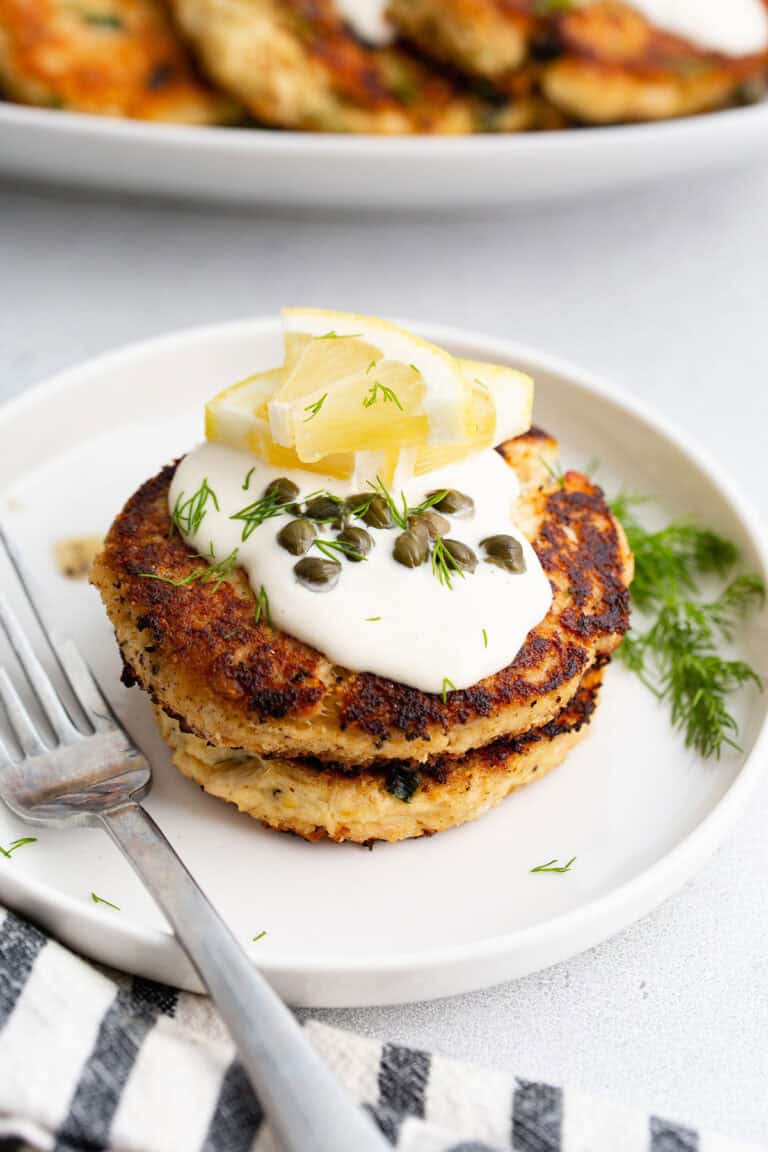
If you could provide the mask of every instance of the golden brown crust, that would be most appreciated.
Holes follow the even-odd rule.
[[[360,42],[343,22],[332,0],[171,0],[177,21],[211,79],[246,105],[256,119],[279,127],[324,131],[380,133],[466,133],[488,126],[496,111],[445,76],[440,75],[400,48],[377,49]]]
[[[239,116],[232,101],[207,87],[197,76],[159,0],[0,0],[0,86],[8,96],[19,102],[98,114],[202,124],[231,122]]]
[[[544,462],[551,443],[533,433],[502,446],[503,455],[530,479],[519,505],[518,520],[536,549],[554,589],[553,607],[508,667],[471,688],[449,693],[447,700],[373,675],[334,667],[317,651],[254,618],[255,597],[243,572],[238,570],[218,588],[197,583],[178,588],[165,580],[181,581],[206,563],[190,554],[178,534],[168,537],[168,490],[174,469],[167,468],[133,495],[113,526],[91,577],[101,591],[126,663],[128,681],[140,683],[163,709],[180,718],[184,727],[217,745],[295,757],[309,752],[323,759],[362,764],[382,759],[407,758],[422,762],[441,753],[457,755],[505,736],[518,734],[548,723],[572,697],[587,668],[614,649],[628,625],[628,587],[632,562],[621,530],[610,514],[600,490],[578,473],[568,472],[561,483],[549,477]]]
[[[587,673],[571,703],[547,726],[513,739],[503,739],[458,758],[439,757],[422,765],[395,762],[378,770],[348,768],[315,760],[266,759],[218,749],[180,730],[179,725],[157,709],[158,722],[179,770],[208,791],[276,830],[292,832],[312,841],[325,837],[367,844],[375,840],[395,841],[439,832],[479,817],[514,791],[558,766],[586,733],[597,704],[603,669],[596,666]]]
[[[554,32],[560,54],[543,69],[542,88],[547,98],[574,118],[591,123],[605,123],[656,120],[692,114],[722,107],[735,99],[744,83],[766,71],[768,53],[744,57],[729,57],[702,48],[652,25],[629,5],[613,0],[603,0],[584,9],[575,8],[556,17]]]

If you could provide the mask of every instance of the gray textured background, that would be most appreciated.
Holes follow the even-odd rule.
[[[0,186],[0,400],[54,371],[118,344],[177,327],[273,311],[290,301],[445,322],[506,336],[558,353],[627,386],[715,451],[765,515],[767,508],[768,343],[766,339],[768,264],[768,173],[765,168],[726,179],[537,214],[457,219],[266,216],[229,210],[140,203]],[[364,1032],[574,1085],[747,1138],[768,1140],[768,850],[768,784],[723,850],[682,893],[619,938],[552,970],[488,992],[413,1007],[316,1013],[324,1019]]]

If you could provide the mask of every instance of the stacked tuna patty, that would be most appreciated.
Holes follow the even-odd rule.
[[[354,672],[331,664],[323,654],[256,618],[256,598],[244,573],[237,568],[220,586],[180,582],[207,563],[192,554],[176,531],[169,536],[168,492],[175,468],[170,466],[140,488],[114,523],[91,574],[113,623],[125,665],[124,680],[149,692],[177,768],[206,789],[270,826],[312,839],[393,840],[437,832],[481,815],[516,788],[554,768],[585,733],[595,709],[604,666],[628,626],[632,556],[599,488],[578,472],[557,473],[558,443],[536,428],[498,449],[520,476],[522,490],[515,518],[537,551],[554,593],[551,609],[507,667],[469,689],[447,693],[446,699],[366,673]]]

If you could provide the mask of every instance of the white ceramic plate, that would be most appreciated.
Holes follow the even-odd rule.
[[[559,770],[516,795],[482,820],[430,839],[364,849],[351,845],[311,844],[266,830],[200,791],[172,769],[142,693],[120,687],[117,649],[95,590],[60,578],[51,557],[52,542],[64,535],[101,532],[137,485],[200,436],[203,401],[225,384],[276,363],[281,352],[278,322],[269,318],[180,333],[101,357],[34,390],[0,412],[0,511],[34,575],[43,609],[60,633],[72,632],[93,665],[112,702],[155,765],[155,785],[147,805],[242,941],[268,931],[251,950],[264,971],[289,1001],[312,1006],[390,1003],[447,995],[499,982],[559,961],[621,930],[678,888],[713,851],[743,807],[761,769],[766,700],[753,691],[738,702],[744,752],[707,764],[687,752],[652,696],[618,665],[611,667],[592,733]],[[536,419],[560,435],[566,464],[578,466],[599,455],[601,477],[609,491],[624,485],[660,498],[659,516],[688,512],[739,541],[749,568],[768,574],[768,554],[756,518],[713,463],[656,419],[581,373],[525,349],[440,328],[426,328],[422,334],[468,357],[513,362],[536,375]],[[66,943],[99,960],[162,980],[195,987],[194,977],[156,909],[119,853],[99,830],[37,831],[38,841],[0,862],[0,900],[43,922]],[[746,644],[751,659],[759,665],[767,648],[765,620],[755,623]],[[578,857],[568,875],[531,874],[529,869],[548,859]],[[0,845],[30,831],[1,810]],[[91,902],[91,891],[121,907],[119,912]],[[14,593],[9,574],[0,567],[0,581]]]
[[[0,173],[127,192],[244,203],[300,206],[457,208],[484,205],[510,208],[651,183],[740,166],[768,153],[768,104],[663,123],[535,134],[462,137],[379,137],[324,135],[251,129],[200,128],[136,122],[0,104]]]

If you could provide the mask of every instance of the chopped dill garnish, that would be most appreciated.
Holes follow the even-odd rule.
[[[339,553],[355,561],[367,560],[366,556],[351,544],[345,541],[337,540],[329,540],[315,539],[312,544],[329,559],[337,561]]]
[[[10,859],[15,851],[21,847],[27,845],[37,842],[37,838],[29,837],[23,837],[25,838],[18,839],[9,844],[7,848],[0,847],[0,855]]]
[[[378,362],[378,361],[374,359],[375,360],[371,360],[367,368],[366,369],[366,374],[369,374],[371,370],[375,367]]]
[[[642,613],[649,626],[643,630],[635,627],[624,638],[617,653],[621,659],[661,701],[669,704],[672,724],[683,733],[685,744],[706,758],[720,756],[724,747],[737,748],[738,725],[728,706],[728,696],[748,683],[762,688],[761,676],[745,661],[726,659],[719,653],[719,641],[730,641],[740,619],[765,602],[765,584],[758,575],[746,574],[732,579],[714,600],[703,600],[698,593],[698,578],[706,575],[725,579],[739,558],[738,548],[728,539],[688,521],[674,521],[658,531],[648,532],[636,518],[634,508],[645,501],[622,494],[610,504],[613,512],[623,526],[635,558],[635,575],[631,590],[633,605]]]
[[[272,619],[271,619],[269,598],[266,590],[264,586],[260,584],[255,612],[255,624],[260,623],[263,618],[268,625],[272,628]]]
[[[355,333],[339,334],[334,330],[330,330],[330,331],[314,338],[317,340],[340,339],[347,339],[360,338],[363,333]]]
[[[243,521],[243,526],[241,538],[243,542],[247,541],[252,533],[267,520],[279,516],[295,507],[295,500],[281,501],[277,491],[268,491],[263,496],[232,515],[229,519]]]
[[[175,587],[184,587],[196,583],[207,584],[215,581],[213,592],[218,591],[227,576],[233,571],[237,564],[239,548],[235,548],[227,557],[220,561],[211,563],[207,568],[200,568],[178,580],[155,573],[142,572],[138,574],[141,578],[152,579],[169,584]]]
[[[120,911],[120,907],[113,903],[99,896],[93,891],[90,893],[93,903],[105,905],[115,910]]]
[[[185,501],[183,491],[178,495],[171,517],[171,523],[168,535],[172,537],[174,526],[188,535],[196,535],[206,515],[208,501],[211,500],[216,510],[220,511],[218,500],[215,493],[210,487],[206,476],[198,490]]]
[[[416,374],[420,376],[422,375],[421,371],[412,363],[410,363],[409,366],[413,371]]]
[[[325,392],[316,402],[308,404],[304,407],[304,411],[310,414],[304,417],[303,422],[308,422],[318,415],[329,393]]]
[[[381,621],[382,617],[380,616],[373,616],[365,619],[366,622],[376,622]]]
[[[482,634],[484,646],[487,650],[488,644],[488,636],[487,631],[484,627],[482,630]]]
[[[263,930],[252,938],[252,942],[257,942],[267,936],[267,930]]]
[[[376,381],[371,387],[367,395],[363,400],[363,408],[369,408],[375,404],[379,396],[381,395],[383,403],[394,402],[399,410],[403,412],[403,408],[397,395],[394,390]]]
[[[443,704],[447,703],[448,689],[455,690],[455,684],[447,677],[443,677],[441,693]]]
[[[244,481],[241,488],[245,491],[249,490],[251,478],[255,470],[255,466],[252,466],[247,473]]]
[[[455,574],[464,579],[465,574],[453,555],[445,546],[442,536],[438,535],[434,541],[431,557],[432,572],[437,578],[440,584],[451,590],[453,589],[452,579]]]
[[[562,469],[559,465],[554,465],[550,464],[545,457],[541,456],[539,458],[550,477],[561,487],[564,487],[565,475]]]
[[[435,492],[418,504],[409,506],[404,491],[400,491],[400,506],[395,500],[393,495],[385,485],[380,476],[377,476],[375,483],[368,480],[368,485],[373,489],[373,493],[383,497],[389,509],[393,522],[400,528],[404,530],[408,528],[408,521],[410,516],[421,514],[440,502],[448,494],[446,489]],[[368,510],[367,506],[362,515]],[[359,515],[356,511],[353,515]]]
[[[564,866],[559,866],[557,862],[557,857],[551,860],[534,868],[530,869],[530,873],[557,873],[562,874],[568,872],[576,859],[575,855]]]

